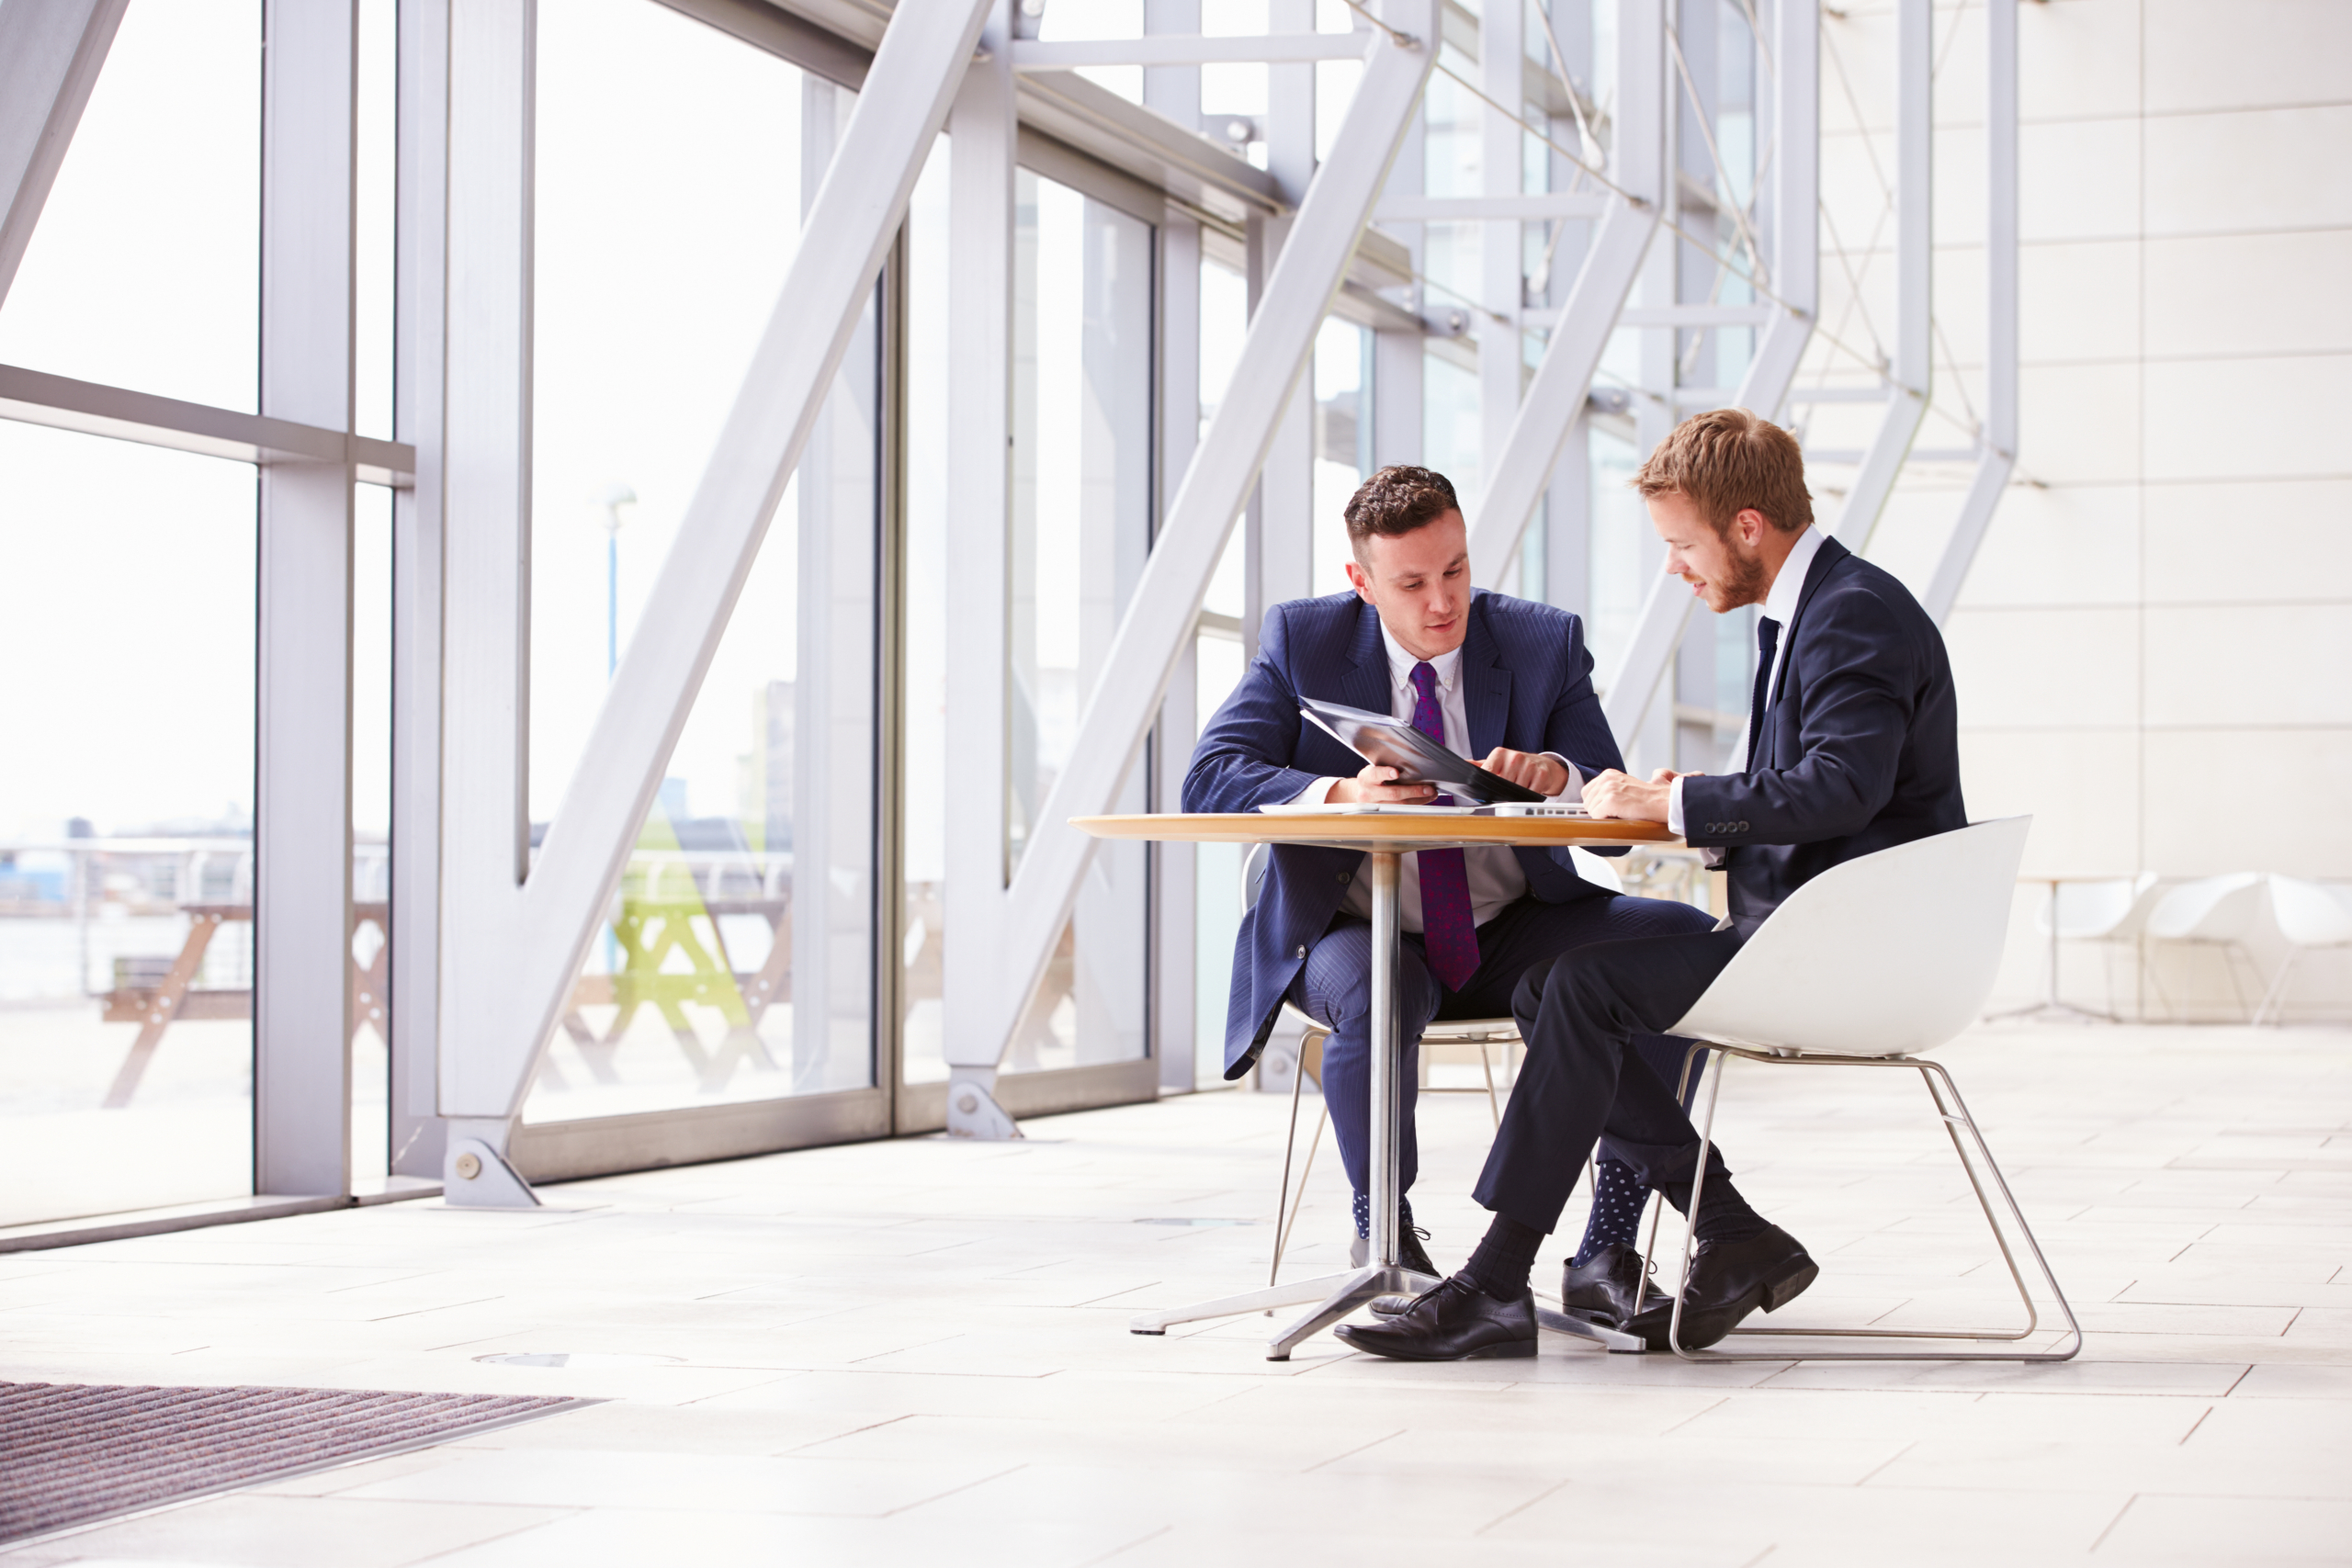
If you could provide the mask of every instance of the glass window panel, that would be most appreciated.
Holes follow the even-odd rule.
[[[359,434],[384,438],[392,437],[395,227],[397,158],[397,0],[360,0],[356,204],[356,320],[354,428]]]
[[[12,739],[0,764],[0,1224],[224,1198],[252,1190],[252,853],[256,607],[256,471],[249,466],[22,424],[0,423],[0,574],[25,585],[0,621],[0,661],[21,675],[0,693],[0,728]]]
[[[872,1085],[877,455],[880,359],[877,317],[868,307],[818,427],[762,545],[640,829],[605,930],[588,953],[524,1114],[542,1122],[858,1089]],[[839,133],[853,96],[644,0],[598,0],[541,15],[533,623],[533,818],[545,822],[578,765],[608,677],[695,487],[797,244],[805,145],[820,149]]]
[[[1588,642],[1599,670],[1613,670],[1637,619],[1648,583],[1645,536],[1651,534],[1644,503],[1629,484],[1638,466],[1633,444],[1596,425],[1589,426],[1590,491],[1589,533],[1589,605],[1586,619]]]
[[[1016,172],[1012,558],[1008,865],[1016,867],[1033,823],[1070,756],[1079,719],[1148,552],[1151,523],[1151,226],[1025,169]],[[1134,1059],[1146,1054],[1147,849],[1143,844],[1098,844],[1073,915],[1016,1030],[1002,1066],[1009,1072]],[[1145,770],[1136,769],[1115,810],[1147,809]]]
[[[1479,379],[1467,351],[1467,340],[1464,340],[1460,362],[1445,350],[1429,349],[1424,358],[1423,462],[1451,480],[1468,517],[1476,517],[1481,487],[1481,422]]]
[[[535,824],[550,819],[581,761],[614,661],[629,637],[775,303],[798,240],[801,173],[801,72],[650,0],[571,0],[539,14],[536,160],[529,814]],[[698,805],[719,810],[734,797],[730,783],[712,780]]]
[[[0,314],[0,362],[245,412],[256,408],[259,220],[260,8],[253,0],[131,0]]]
[[[390,854],[393,493],[388,487],[355,486],[352,647],[353,652],[351,773],[354,926],[352,936],[355,997],[351,1027],[352,1063],[350,1170],[355,1183],[380,1184],[390,1169],[389,1015]]]
[[[1243,911],[1244,845],[1203,843],[1195,846],[1195,1085],[1207,1089],[1223,1083],[1225,1037],[1235,945]],[[1204,728],[1244,672],[1243,646],[1238,636],[1204,633],[1195,639],[1197,709],[1195,731]]]
[[[1247,283],[1241,273],[1204,257],[1200,270],[1200,431],[1204,435],[1233,375],[1248,329],[1249,316]],[[1238,617],[1245,612],[1246,587],[1244,530],[1237,525],[1231,532],[1204,598],[1204,609],[1211,613]]]
[[[1371,472],[1371,392],[1374,333],[1354,323],[1331,317],[1319,329],[1314,353],[1313,465],[1312,468],[1313,593],[1331,593],[1349,589],[1343,564],[1351,558],[1345,523],[1346,504]]]
[[[948,205],[949,139],[937,139],[910,199],[907,228],[905,422],[906,522],[903,556],[901,788],[900,1052],[902,1079],[910,1083],[944,1081],[942,989],[946,790],[946,620],[947,437],[949,232]]]

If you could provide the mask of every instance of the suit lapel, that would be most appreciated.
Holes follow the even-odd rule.
[[[1376,611],[1359,599],[1355,603],[1357,619],[1350,650],[1351,667],[1343,682],[1342,699],[1348,705],[1385,715],[1395,711],[1389,667]]]
[[[1780,666],[1772,684],[1766,721],[1769,727],[1776,714],[1793,663],[1793,649],[1806,609],[1833,568],[1852,554],[1833,536],[1825,537],[1810,566],[1797,606],[1781,638]]]
[[[1498,651],[1484,614],[1483,594],[1472,598],[1459,674],[1467,725],[1470,760],[1479,761],[1503,743],[1511,684],[1511,673],[1499,664]]]

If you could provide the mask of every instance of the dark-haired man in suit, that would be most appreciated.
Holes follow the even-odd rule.
[[[1812,528],[1801,450],[1788,433],[1740,409],[1700,414],[1670,433],[1635,479],[1675,572],[1716,613],[1759,604],[1758,660],[1744,768],[1717,777],[1662,771],[1646,783],[1610,771],[1588,784],[1582,798],[1598,816],[1665,822],[1693,844],[1724,850],[1732,914],[1719,930],[1583,948],[1527,975],[1513,1002],[1530,1054],[1475,1194],[1495,1217],[1466,1268],[1386,1323],[1339,1329],[1347,1343],[1395,1359],[1435,1359],[1533,1355],[1536,1332],[1527,1280],[1541,1239],[1556,1223],[1585,1156],[1603,1132],[1645,1182],[1685,1210],[1696,1168],[1697,1133],[1631,1042],[1678,1022],[1773,909],[1813,875],[1851,858],[1964,826],[1951,673],[1937,627],[1899,581]],[[1795,1238],[1756,1215],[1713,1158],[1693,1226],[1698,1241],[1684,1299],[1681,1341],[1690,1348],[1713,1343],[1758,1306],[1771,1311],[1808,1286],[1818,1269]],[[1652,1310],[1638,1326],[1657,1345],[1665,1314]]]
[[[1431,786],[1394,783],[1395,769],[1368,765],[1300,715],[1300,698],[1314,697],[1392,715],[1497,773],[1548,796],[1574,799],[1586,782],[1623,764],[1590,682],[1591,661],[1574,615],[1471,587],[1464,522],[1452,484],[1425,468],[1391,466],[1372,476],[1347,506],[1352,592],[1275,605],[1263,617],[1258,658],[1202,734],[1182,792],[1186,811],[1240,812],[1287,801],[1428,803]],[[1408,1043],[1399,1171],[1408,1190],[1418,1168],[1413,1113],[1416,1042],[1431,1019],[1501,1016],[1528,970],[1583,943],[1708,930],[1710,919],[1688,905],[1623,897],[1580,877],[1566,850],[1475,848],[1407,855],[1399,880],[1401,952],[1396,997],[1398,1038]],[[1370,902],[1359,852],[1276,845],[1261,890],[1238,931],[1227,1037],[1227,1077],[1240,1077],[1257,1059],[1285,998],[1331,1028],[1321,1081],[1343,1164],[1354,1190],[1357,1235],[1368,1232]],[[1600,1160],[1592,1224],[1569,1272],[1569,1305],[1613,1314],[1640,1269],[1630,1244],[1643,1198],[1623,1161]],[[1403,1263],[1435,1275],[1406,1207],[1400,1214]],[[1680,1064],[1679,1043],[1644,1041],[1660,1063]]]

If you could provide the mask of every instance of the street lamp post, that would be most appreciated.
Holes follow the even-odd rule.
[[[616,481],[608,486],[604,500],[607,537],[607,681],[616,670],[617,657],[617,536],[622,521],[619,508],[638,502],[633,489],[625,483]]]

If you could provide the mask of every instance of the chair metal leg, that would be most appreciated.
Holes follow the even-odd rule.
[[[1488,1042],[1482,1040],[1477,1043],[1477,1047],[1493,1119],[1498,1132],[1500,1124],[1499,1099],[1497,1092],[1491,1061],[1488,1053]],[[1503,1049],[1508,1050],[1507,1043]]]
[[[1310,1139],[1310,1144],[1295,1193],[1287,1195],[1287,1213],[1278,1210],[1276,1245],[1268,1285],[1272,1286],[1289,1240],[1293,1238],[1298,1214],[1319,1146],[1320,1136],[1329,1119],[1328,1106],[1318,1110],[1318,1119]]]
[[[1285,1212],[1288,1206],[1292,1161],[1295,1155],[1295,1129],[1306,1073],[1303,1050],[1294,1071],[1294,1085],[1285,1145],[1285,1156],[1279,1191],[1276,1216],[1277,1224],[1268,1283],[1271,1289],[1275,1282],[1285,1245]],[[1305,1179],[1302,1174],[1302,1190]]]
[[[2267,1016],[2274,1024],[2283,1013],[2284,988],[2291,969],[2303,950],[2291,947],[2268,987],[2253,1020],[2254,1023],[2258,1026],[2264,1023]],[[2273,1010],[2274,1002],[2278,1004],[2276,1013]]]
[[[1963,1127],[2065,1319],[2071,1342],[2064,1350],[1823,1351],[1792,1354],[1687,1349],[1679,1340],[1683,1305],[1695,1244],[1695,1227],[1686,1231],[1683,1261],[1668,1329],[1668,1345],[1678,1356],[1690,1360],[1996,1360],[2047,1363],[2070,1359],[2082,1349],[2083,1334],[2059,1283],[1948,1069],[1940,1063],[1907,1056],[1778,1055],[1718,1045],[1724,1060],[1711,1080],[1705,1116],[1700,1129],[1699,1162],[1692,1183],[1691,1213],[1698,1213],[1712,1142],[1712,1130],[1723,1077],[1731,1055],[1776,1065],[1905,1067],[1919,1070],[2028,1312],[2027,1326],[2016,1332],[1750,1327],[1735,1328],[1734,1334],[1815,1338],[1890,1338],[2016,1342],[2037,1332],[2039,1314],[1997,1214],[1959,1134]]]

